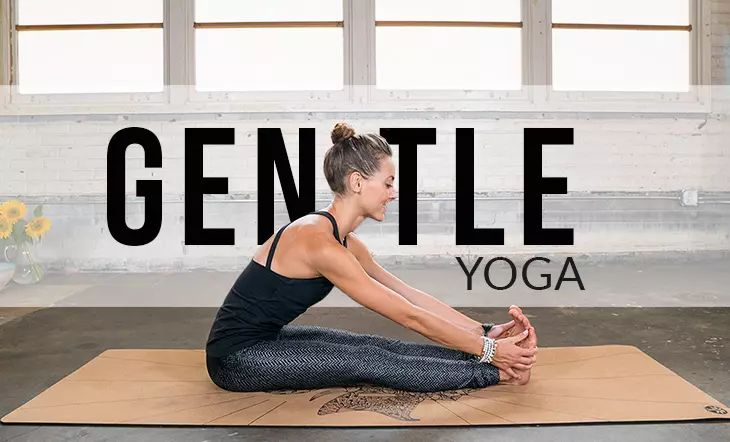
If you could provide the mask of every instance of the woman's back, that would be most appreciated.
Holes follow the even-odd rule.
[[[333,289],[333,284],[324,277],[297,277],[285,276],[272,269],[273,261],[290,263],[301,250],[295,250],[296,243],[303,240],[288,233],[297,234],[302,232],[288,232],[288,224],[279,230],[275,236],[264,244],[238,278],[230,290],[218,312],[210,332],[206,348],[207,357],[219,358],[261,340],[274,339],[281,328],[292,321],[312,305],[322,300]],[[327,212],[312,212],[327,217],[332,224],[332,234],[339,239],[339,231],[334,217]],[[287,230],[287,253],[278,259],[280,239]],[[266,254],[263,263],[259,261],[262,257],[262,251]],[[297,266],[284,266],[291,269]]]

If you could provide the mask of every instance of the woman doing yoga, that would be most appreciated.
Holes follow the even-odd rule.
[[[528,381],[537,354],[537,338],[534,329],[519,307],[513,306],[508,311],[513,320],[499,325],[481,324],[433,297],[406,284],[376,263],[366,246],[353,232],[365,218],[383,221],[387,204],[395,199],[395,171],[390,146],[381,136],[373,134],[356,135],[349,125],[340,122],[332,131],[333,144],[324,157],[325,176],[335,196],[331,204],[324,209],[304,216],[284,226],[260,247],[233,285],[218,312],[211,329],[206,348],[208,374],[215,384],[229,391],[266,391],[286,389],[308,389],[369,384],[397,389],[422,392],[484,387],[498,383],[523,384]],[[423,344],[323,327],[288,324],[328,294],[335,285],[358,303],[439,344]]]

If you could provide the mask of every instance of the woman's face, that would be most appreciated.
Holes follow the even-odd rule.
[[[361,200],[368,217],[379,221],[383,221],[385,217],[386,205],[396,198],[397,193],[394,185],[395,175],[395,167],[391,158],[386,156],[380,160],[380,168],[374,175],[364,180],[361,195]]]

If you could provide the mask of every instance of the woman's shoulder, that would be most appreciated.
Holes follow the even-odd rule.
[[[316,247],[335,244],[339,244],[334,235],[332,226],[330,222],[322,216],[313,214],[309,214],[302,217],[293,222],[289,228],[295,231],[293,232],[302,245]]]

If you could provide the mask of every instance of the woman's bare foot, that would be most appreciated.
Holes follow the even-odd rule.
[[[521,342],[519,345],[524,348],[532,348],[537,346],[537,336],[527,316],[523,313],[521,308],[515,305],[511,305],[508,312],[515,322],[515,326],[510,329],[509,332],[512,336],[520,333],[527,329],[532,329],[532,332],[527,340]]]
[[[520,370],[514,369],[514,371],[520,378],[516,378],[512,377],[501,369],[499,371],[500,379],[499,384],[504,385],[524,385],[528,383],[530,379],[531,374],[531,370]]]

